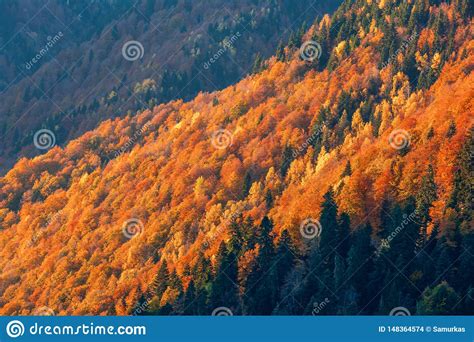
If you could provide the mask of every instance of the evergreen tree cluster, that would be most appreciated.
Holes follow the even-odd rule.
[[[331,72],[335,69],[341,59],[350,55],[355,49],[361,45],[361,28],[365,33],[369,33],[374,22],[383,35],[382,39],[377,48],[380,57],[379,62],[379,68],[383,68],[392,64],[394,74],[401,71],[409,77],[411,85],[417,89],[427,89],[435,82],[439,75],[443,66],[452,55],[455,50],[454,45],[456,29],[471,20],[474,10],[474,6],[470,0],[454,0],[454,17],[449,21],[448,14],[439,6],[446,1],[436,0],[415,0],[410,2],[403,0],[385,1],[382,9],[379,1],[368,2],[364,0],[344,0],[329,22],[320,22],[318,17],[315,22],[316,29],[311,39],[321,45],[321,56],[313,62],[312,68],[320,71],[326,68]],[[290,55],[301,46],[306,28],[306,22],[301,28],[291,34],[286,49],[281,41],[276,52],[277,61],[287,61]],[[428,42],[420,42],[420,33],[424,28],[432,31],[434,35],[434,43],[428,46]],[[420,65],[415,59],[417,52],[429,61],[437,61],[426,65]],[[341,42],[345,43],[343,51],[336,52],[335,49]],[[402,62],[396,58],[399,54],[403,55]],[[439,7],[437,11],[432,10],[433,6]],[[421,50],[417,47],[422,44]]]
[[[457,168],[451,200],[447,208],[451,222],[440,232],[436,226],[428,233],[427,228],[430,224],[430,209],[437,197],[433,168],[428,166],[418,193],[401,203],[385,200],[380,208],[380,226],[375,229],[367,223],[351,229],[350,215],[339,212],[332,190],[325,194],[319,221],[322,228],[318,237],[308,240],[284,230],[277,238],[272,221],[266,216],[257,227],[250,218],[233,221],[229,227],[231,239],[221,242],[214,263],[201,252],[196,263],[186,267],[182,276],[168,269],[166,261],[162,262],[155,279],[149,288],[151,292],[143,295],[136,307],[146,308],[139,313],[150,315],[210,315],[215,308],[227,307],[236,315],[387,315],[395,307],[406,307],[412,314],[435,315],[474,314],[474,247],[472,186],[474,135],[471,130],[470,137],[457,158]],[[174,293],[174,301],[166,301],[166,293]],[[190,279],[184,287],[183,278]]]

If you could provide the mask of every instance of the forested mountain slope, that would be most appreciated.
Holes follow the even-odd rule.
[[[22,159],[0,181],[0,314],[28,314],[46,306],[58,314],[209,314],[222,307],[236,314],[388,314],[399,307],[414,314],[473,314],[474,236],[472,220],[473,68],[472,9],[467,1],[345,1],[333,16],[324,17],[255,69],[256,73],[219,92],[201,93],[191,101],[176,100],[122,119],[109,120],[62,148],[56,147],[33,159]]]
[[[200,91],[221,89],[241,79],[251,72],[254,60],[272,56],[280,40],[287,42],[290,36],[301,29],[303,24],[334,10],[341,1],[315,0],[249,0],[235,1],[213,0],[209,1],[173,0],[41,1],[22,0],[1,2],[0,8],[0,172],[5,171],[20,156],[32,157],[41,153],[31,144],[38,129],[47,129],[55,133],[55,143],[60,146],[90,129],[103,120],[150,108],[157,104],[179,98],[190,99]]]

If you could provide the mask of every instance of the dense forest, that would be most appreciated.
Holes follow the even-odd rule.
[[[202,1],[180,0],[93,0],[43,1],[20,0],[0,2],[0,90],[2,97],[0,104],[0,175],[20,156],[34,157],[39,152],[30,144],[35,132],[41,128],[53,131],[56,136],[56,144],[61,145],[95,127],[103,120],[134,113],[174,99],[191,99],[201,90],[211,91],[221,89],[240,80],[251,72],[254,60],[271,56],[281,39],[287,39],[292,30],[298,30],[303,23],[336,8],[340,0],[243,0],[236,2],[221,0]],[[139,59],[129,60],[122,57],[122,48],[128,41],[138,41],[142,52]],[[209,64],[209,60],[217,54],[218,58]]]
[[[474,237],[472,188],[474,136],[474,76],[473,5],[469,0],[439,1],[418,0],[406,1],[345,0],[332,15],[326,15],[292,31],[270,58],[255,58],[251,73],[241,81],[218,92],[200,92],[192,101],[178,100],[154,106],[133,115],[108,120],[61,148],[57,146],[32,159],[23,158],[0,179],[0,314],[32,314],[45,307],[56,314],[143,315],[383,315],[455,315],[474,314]]]

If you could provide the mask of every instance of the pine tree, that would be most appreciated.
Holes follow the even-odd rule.
[[[272,192],[268,189],[266,192],[265,197],[265,201],[267,209],[271,209],[273,206],[273,197]]]
[[[196,299],[196,291],[193,280],[191,280],[188,285],[188,287],[186,290],[184,298],[184,309],[183,314],[188,316],[197,315],[198,313]]]
[[[416,215],[417,221],[420,225],[420,232],[419,249],[425,244],[427,236],[427,226],[430,220],[429,211],[437,197],[437,188],[434,179],[434,173],[432,165],[429,165],[427,173],[422,179],[419,192],[416,197]]]
[[[273,242],[270,235],[274,225],[268,217],[264,217],[259,227],[259,235],[258,237],[259,251],[253,266],[248,275],[244,285],[245,292],[243,298],[245,314],[257,314],[266,315],[271,314],[276,304],[277,294],[277,290],[275,286],[277,282],[277,273],[275,265],[272,262],[274,255]]]
[[[168,268],[166,260],[163,260],[162,264],[161,265],[153,282],[154,288],[154,293],[159,299],[162,296],[168,286],[170,281],[170,277]]]
[[[434,136],[434,131],[433,127],[430,127],[429,132],[428,130],[427,136],[426,136],[428,140],[431,140]]]
[[[336,234],[338,246],[336,248],[339,255],[344,258],[346,257],[349,250],[351,241],[350,236],[351,233],[350,228],[350,216],[346,213],[342,213],[338,221],[338,226]]]
[[[350,176],[352,174],[352,170],[350,161],[348,160],[346,164],[345,168],[343,172],[342,177]]]
[[[285,51],[285,47],[282,42],[283,41],[280,41],[277,48],[276,55],[277,60],[281,62],[285,62],[286,58]]]
[[[181,293],[183,292],[183,286],[181,280],[177,274],[175,269],[169,276],[169,286],[174,289]]]
[[[406,74],[410,81],[410,86],[415,88],[416,84],[415,81],[417,81],[419,76],[419,72],[417,68],[415,55],[417,50],[417,44],[418,38],[417,40],[418,34],[416,31],[410,36],[411,40],[409,42],[405,57],[403,63],[401,67],[401,71]]]
[[[209,259],[207,259],[202,251],[199,254],[198,259],[193,269],[192,274],[192,278],[195,282],[195,286],[198,288],[204,288],[208,286],[211,279],[211,273],[210,275],[211,265]]]
[[[335,258],[334,279],[334,288],[332,291],[337,294],[342,294],[335,305],[336,307],[335,309],[337,314],[343,314],[345,309],[344,296],[346,292],[346,269],[344,259],[341,255],[337,254],[336,253]]]
[[[325,259],[329,269],[333,270],[332,269],[334,258],[332,254],[335,252],[338,241],[337,238],[338,225],[337,218],[337,213],[338,209],[334,199],[334,195],[332,190],[329,190],[324,196],[324,201],[323,201],[320,219],[321,228],[319,246],[321,253],[322,257]]]
[[[256,56],[253,66],[252,70],[252,74],[256,74],[261,72],[264,68],[264,64],[265,62],[261,55],[258,53]]]
[[[450,123],[450,127],[449,125],[448,130],[446,134],[447,138],[450,138],[454,136],[457,130],[456,125],[454,121],[451,121]]]
[[[442,283],[434,287],[433,289],[429,288],[424,291],[421,299],[417,304],[417,314],[422,315],[449,315],[455,312],[460,299],[459,296],[453,288],[446,282],[442,282]]]
[[[293,159],[293,150],[290,145],[286,145],[284,149],[282,154],[282,158],[280,166],[280,173],[282,177],[285,177]]]
[[[234,313],[236,310],[238,305],[237,264],[236,258],[234,254],[228,252],[227,247],[224,242],[221,242],[216,258],[216,269],[211,288],[210,295],[210,303],[211,307],[215,308],[223,306],[230,308]]]
[[[251,175],[249,171],[247,171],[244,177],[244,180],[242,190],[242,194],[245,199],[249,193],[250,189],[252,185],[252,179]]]
[[[456,161],[456,170],[454,176],[454,184],[452,193],[448,205],[449,207],[454,209],[458,212],[459,218],[461,222],[469,222],[472,220],[474,211],[474,202],[472,188],[472,175],[474,172],[474,159],[472,152],[474,149],[474,129],[470,128],[467,139],[460,151]]]
[[[279,290],[283,285],[285,280],[288,273],[293,267],[295,260],[295,248],[293,245],[289,232],[285,229],[281,234],[278,244],[276,248],[275,261],[277,273],[278,283],[276,284]]]
[[[348,253],[347,264],[347,273],[350,278],[350,283],[353,287],[359,296],[359,300],[357,302],[363,306],[372,299],[371,290],[367,286],[367,275],[373,271],[373,260],[374,252],[371,241],[372,228],[369,223],[355,232],[352,246]]]

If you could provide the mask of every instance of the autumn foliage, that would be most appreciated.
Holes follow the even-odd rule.
[[[336,44],[328,57],[328,66],[315,66],[300,59],[298,49],[285,48],[283,61],[271,57],[262,70],[219,92],[201,93],[191,102],[173,101],[122,119],[109,120],[62,148],[56,147],[35,159],[21,159],[0,181],[0,314],[30,314],[38,306],[48,306],[59,314],[130,314],[149,289],[165,259],[170,279],[174,276],[182,285],[182,291],[207,282],[195,276],[204,259],[209,261],[208,269],[218,270],[221,243],[230,244],[233,236],[232,223],[264,230],[263,218],[271,219],[270,237],[276,247],[286,233],[298,255],[305,255],[308,247],[300,232],[300,223],[308,218],[320,219],[325,194],[332,193],[340,215],[349,214],[351,232],[358,232],[368,225],[372,227],[370,238],[378,242],[383,228],[384,203],[403,203],[418,195],[431,171],[437,195],[428,208],[428,219],[424,223],[427,236],[452,234],[459,212],[450,202],[456,189],[460,153],[472,134],[474,46],[470,20],[463,22],[452,5],[431,6],[430,12],[444,11],[450,23],[458,21],[451,52],[440,67],[437,56],[423,46],[436,43],[427,25],[420,31],[417,43],[416,65],[425,64],[440,71],[423,87],[392,63],[380,71],[381,57],[379,47],[384,36],[380,23],[373,18],[366,28],[357,26],[358,44],[347,38]],[[253,281],[250,276],[264,253],[265,242],[259,240],[239,256],[235,276],[239,281],[239,294]],[[179,286],[167,286],[149,305],[157,309],[167,304],[174,305],[180,298]],[[131,239],[124,236],[121,226],[132,217],[143,222],[143,231]],[[232,143],[222,150],[212,144],[213,133],[220,129],[230,131]],[[395,148],[388,142],[394,130],[402,130],[408,134],[409,144],[402,149]],[[324,26],[340,17],[325,17],[302,37],[303,41],[324,30]],[[398,24],[399,39],[408,38],[409,32]],[[353,10],[373,6],[368,2],[358,1]],[[462,224],[463,234],[472,233],[472,224]],[[138,137],[130,147],[117,155],[132,137]],[[395,56],[403,63],[406,53]]]

